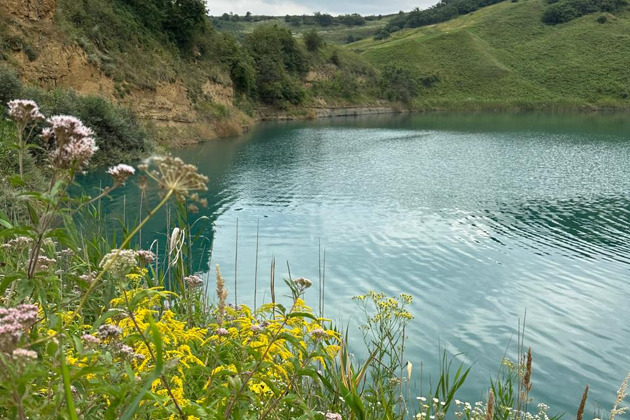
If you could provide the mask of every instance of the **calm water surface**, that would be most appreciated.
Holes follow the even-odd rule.
[[[242,138],[213,141],[176,153],[210,177],[209,208],[203,212],[213,223],[205,223],[206,246],[198,249],[199,267],[213,282],[213,265],[218,262],[229,284],[234,282],[236,226],[238,220],[238,302],[253,304],[257,224],[259,224],[258,303],[268,300],[269,263],[276,256],[278,277],[286,276],[288,260],[292,275],[319,279],[320,248],[325,251],[325,315],[352,326],[361,318],[350,297],[372,290],[393,294],[408,293],[415,297],[406,356],[418,370],[422,362],[428,374],[437,363],[440,346],[475,366],[461,396],[471,401],[484,399],[489,377],[495,376],[504,353],[515,359],[517,321],[527,311],[526,345],[531,345],[534,353],[533,396],[551,405],[552,412],[567,411],[568,419],[575,413],[584,385],[592,387],[589,401],[609,410],[618,387],[630,367],[630,327],[627,321],[630,298],[630,121],[629,115],[475,115],[429,114],[264,124]],[[316,307],[317,283],[306,297]],[[157,220],[151,228],[165,233],[165,220]],[[130,185],[126,206],[133,209],[133,189]],[[354,345],[360,355],[359,332],[355,331]]]

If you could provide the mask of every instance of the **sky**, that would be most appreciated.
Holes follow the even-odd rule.
[[[417,7],[424,9],[437,2],[437,0],[392,0],[386,1],[378,0],[263,0],[207,0],[210,15],[215,16],[231,12],[236,14],[243,15],[248,11],[255,14],[280,16],[302,14],[311,14],[315,12],[329,13],[335,15],[353,13],[364,15],[392,14],[401,10],[409,11]]]

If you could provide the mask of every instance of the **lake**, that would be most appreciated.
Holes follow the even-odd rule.
[[[209,207],[201,211],[205,240],[196,252],[199,268],[214,286],[214,264],[220,264],[233,300],[235,268],[237,266],[238,302],[253,305],[257,239],[259,244],[257,304],[270,301],[268,286],[271,258],[276,257],[277,280],[287,276],[287,261],[293,277],[304,276],[315,281],[305,298],[317,310],[320,270],[325,252],[325,315],[353,329],[353,348],[360,354],[359,312],[350,297],[372,290],[393,294],[408,293],[416,299],[410,310],[415,316],[408,330],[406,357],[414,364],[416,379],[422,362],[426,374],[436,371],[440,346],[474,367],[460,397],[470,401],[485,400],[489,378],[495,376],[504,354],[515,360],[517,323],[527,311],[525,345],[533,347],[533,397],[550,405],[552,413],[566,411],[569,419],[575,414],[585,385],[590,385],[589,408],[595,403],[609,411],[619,386],[630,367],[630,326],[627,320],[630,295],[630,117],[625,114],[510,115],[502,114],[412,114],[391,116],[347,118],[302,122],[261,124],[244,137],[211,141],[175,153],[210,177]],[[143,236],[145,245],[166,232],[164,218],[155,220]],[[136,186],[127,187],[125,209],[134,213]],[[101,176],[92,173],[86,182],[95,184]],[[287,294],[284,284],[277,295]]]

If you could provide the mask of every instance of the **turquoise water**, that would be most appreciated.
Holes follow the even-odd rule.
[[[630,368],[630,328],[627,321],[630,296],[630,121],[629,115],[479,115],[427,114],[262,124],[244,137],[208,142],[176,153],[210,177],[209,207],[197,215],[210,218],[200,223],[206,239],[197,251],[196,265],[214,282],[214,264],[219,264],[234,296],[236,225],[238,220],[238,303],[253,304],[257,232],[259,241],[257,302],[268,301],[269,268],[272,257],[276,258],[277,278],[286,277],[288,260],[292,276],[305,276],[316,282],[306,299],[316,308],[321,256],[325,252],[325,315],[354,327],[361,318],[350,297],[373,289],[390,294],[409,293],[416,298],[410,310],[416,315],[408,330],[406,357],[415,365],[417,377],[421,362],[427,375],[437,363],[440,346],[475,366],[460,397],[472,401],[484,399],[489,377],[494,377],[504,354],[515,359],[517,322],[527,310],[525,345],[534,349],[533,397],[550,405],[552,413],[566,411],[569,419],[575,414],[585,384],[591,387],[590,401],[609,411],[617,388]],[[142,239],[147,245],[166,231],[164,218],[154,221]],[[135,186],[127,186],[125,207],[132,215],[137,209]],[[353,347],[361,355],[360,333],[355,329]],[[121,211],[119,201],[112,203],[112,211]]]

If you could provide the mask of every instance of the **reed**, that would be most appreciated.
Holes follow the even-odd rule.
[[[578,420],[582,420],[588,395],[589,387],[588,385],[587,385],[582,396],[580,404],[577,412],[576,419]]]

